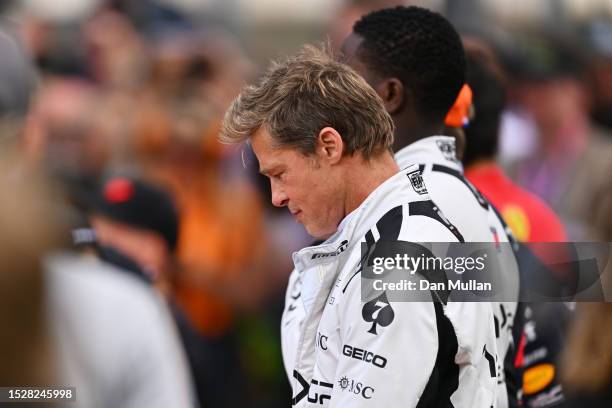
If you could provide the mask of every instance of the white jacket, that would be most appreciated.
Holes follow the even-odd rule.
[[[411,144],[400,150],[395,157],[400,168],[418,165],[432,200],[438,205],[450,222],[454,224],[463,235],[466,242],[510,242],[514,240],[510,231],[496,211],[481,194],[463,175],[463,167],[456,157],[455,150],[455,138],[446,136],[431,136]],[[498,353],[496,372],[498,376],[498,408],[508,407],[508,398],[504,370],[504,362],[514,346],[512,331],[518,303],[510,301],[492,303],[495,321]],[[511,245],[500,245],[497,256],[504,268],[504,285],[506,293],[514,292],[514,299],[518,299],[519,272],[516,258]]]
[[[192,408],[197,406],[195,395],[187,361],[173,320],[166,303],[153,289],[128,273],[119,270],[94,258],[70,253],[57,253],[45,258],[47,309],[60,382],[76,387],[76,403],[65,405],[74,407],[153,408]]]
[[[470,303],[447,305],[431,302],[389,302],[384,295],[365,303],[361,302],[360,244],[381,239],[420,242],[457,242],[463,238],[443,216],[429,197],[416,166],[401,171],[383,183],[355,210],[344,219],[335,234],[321,245],[305,248],[293,254],[295,268],[290,278],[281,325],[283,358],[293,390],[293,405],[299,407],[412,407],[451,403],[456,407],[490,407],[495,405],[496,379],[492,367],[496,353],[496,347],[491,306],[487,303]]]

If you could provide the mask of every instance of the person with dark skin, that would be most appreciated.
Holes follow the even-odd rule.
[[[407,43],[397,46],[391,42],[392,38],[384,38],[384,21],[380,25],[380,32],[376,33],[377,27],[372,27],[373,35],[380,36],[375,45],[379,45],[389,39],[389,45],[380,50],[380,54],[386,54],[384,58],[370,51],[373,47],[368,47],[368,41],[360,29],[365,27],[363,19],[355,24],[353,31],[343,44],[342,51],[346,58],[346,62],[365,78],[383,99],[386,108],[393,118],[395,126],[395,141],[393,147],[394,151],[429,136],[441,134],[445,126],[444,118],[455,100],[464,82],[465,58],[460,44],[444,44],[445,38],[442,34],[426,47],[439,47],[456,55],[455,66],[442,68],[435,66],[430,59],[420,60],[419,55],[403,56]],[[389,33],[396,31],[399,38],[406,30],[398,30],[390,26]],[[437,93],[430,92],[433,82],[437,82]],[[399,10],[418,9],[414,7],[407,8],[400,7],[386,10]],[[418,75],[417,71],[429,71],[428,75]],[[405,68],[409,65],[414,65],[410,70]],[[446,72],[450,67],[455,71]],[[391,65],[388,61],[394,61]]]
[[[466,60],[460,37],[451,24],[440,15],[420,7],[397,7],[380,10],[366,15],[355,23],[352,34],[345,40],[342,48],[344,60],[353,68],[377,91],[395,124],[395,158],[401,168],[418,164],[433,201],[464,237],[466,242],[513,242],[512,233],[479,191],[464,178],[463,169],[457,157],[456,138],[445,135],[445,120],[466,81]],[[502,326],[496,333],[500,366],[516,352],[515,347],[518,340],[514,338],[512,329],[517,310],[517,302],[493,302],[491,305],[496,327]],[[497,373],[497,406],[502,407],[517,405],[517,388],[505,386],[516,381],[506,378],[510,371],[500,369]],[[507,287],[518,288],[519,275],[517,261],[510,245],[502,245],[506,249],[503,255],[504,275],[509,280]]]

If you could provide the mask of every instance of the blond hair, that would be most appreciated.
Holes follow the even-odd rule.
[[[349,67],[337,61],[325,47],[304,46],[296,55],[272,64],[258,84],[245,87],[226,112],[219,140],[224,143],[237,143],[244,142],[264,126],[278,147],[294,148],[306,155],[313,153],[320,130],[328,126],[333,128],[341,135],[346,147],[343,153],[351,155],[359,151],[366,159],[390,148],[393,142],[394,125],[379,96],[358,74]]]

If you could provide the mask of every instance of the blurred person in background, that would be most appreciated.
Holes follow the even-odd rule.
[[[68,236],[74,220],[62,199],[60,187],[41,174],[45,169],[35,163],[24,163],[26,157],[21,150],[20,129],[10,134],[3,125],[0,182],[2,189],[12,193],[3,198],[0,212],[3,228],[1,233],[3,266],[2,281],[2,320],[9,337],[2,341],[3,352],[7,353],[2,372],[2,386],[47,386],[55,384],[75,387],[76,406],[99,407],[115,407],[170,406],[193,407],[192,392],[180,348],[166,309],[156,296],[138,282],[106,265],[70,250]],[[0,76],[15,83],[4,88],[0,118],[9,120],[24,119],[23,101],[28,100],[32,87],[28,85],[29,63],[10,37],[0,35]],[[12,76],[14,67],[21,65],[21,76]],[[31,357],[38,360],[33,367],[29,362]],[[14,98],[10,97],[10,89],[17,90]]]
[[[144,93],[132,123],[133,144],[139,165],[147,176],[167,187],[182,213],[177,255],[187,271],[178,277],[177,297],[197,328],[206,336],[222,336],[233,324],[233,302],[256,302],[258,281],[247,282],[250,278],[243,273],[261,261],[266,240],[263,230],[259,197],[246,180],[233,177],[226,169],[230,157],[215,138],[222,115],[223,100],[218,100],[220,93],[207,93],[209,82],[219,88],[236,86],[237,76],[227,83],[217,76],[225,59],[211,61],[200,52],[207,48],[208,38],[202,38],[198,32],[170,32],[158,40],[157,50],[153,61],[151,82]],[[226,54],[219,54],[218,58],[225,58]]]
[[[564,387],[568,396],[566,402],[560,407],[567,408],[589,407],[600,408],[612,406],[612,303],[607,302],[603,303],[584,303],[578,304],[576,316],[570,329],[567,345],[563,353],[562,368],[562,376]]]
[[[44,202],[49,200],[49,186],[41,175],[28,174],[28,180],[19,180],[14,171],[21,165],[19,156],[15,156],[14,148],[3,139],[0,143],[0,187],[4,193],[0,202],[0,261],[0,323],[4,330],[0,338],[0,352],[3,356],[0,368],[0,386],[39,386],[66,385],[62,378],[52,330],[47,301],[48,290],[43,258],[48,252],[67,244],[68,230]],[[6,67],[5,41],[0,40],[0,72]],[[15,135],[8,135],[3,116],[0,120],[0,138],[13,138]],[[6,112],[8,100],[4,99],[1,112]]]
[[[335,15],[329,19],[329,23],[326,31],[332,47],[337,50],[340,49],[344,41],[351,33],[353,25],[362,16],[376,10],[396,6],[403,5],[407,3],[406,1],[396,0],[350,0],[345,2]]]
[[[89,77],[104,88],[106,92],[113,94],[128,94],[136,92],[143,84],[148,70],[147,47],[146,39],[137,31],[128,17],[109,7],[102,8],[91,17],[85,21],[81,29],[83,53],[87,59],[87,72]]]
[[[163,293],[168,293],[173,263],[173,255],[177,245],[178,235],[179,216],[174,204],[168,194],[158,187],[131,177],[108,177],[88,201],[88,214],[98,242],[115,248],[136,262],[148,281],[158,284]]]
[[[583,27],[583,37],[585,41],[589,59],[589,79],[591,99],[591,116],[596,126],[602,126],[605,130],[605,136],[612,139],[612,85],[612,37],[612,18],[595,18]],[[612,178],[608,178],[607,183],[603,185],[601,195],[597,197],[598,201],[593,218],[597,220],[596,229],[599,233],[597,237],[609,242],[612,238]]]
[[[0,285],[0,323],[4,329],[0,339],[0,349],[4,360],[0,368],[0,386],[42,386],[59,385],[63,383],[48,311],[46,278],[43,257],[50,251],[67,245],[68,229],[62,223],[63,219],[51,212],[52,207],[44,204],[50,200],[51,187],[41,174],[24,165],[20,147],[20,140],[36,82],[35,73],[14,32],[1,21],[0,26],[0,188],[4,192],[0,201],[0,258],[1,262]]]
[[[218,31],[186,29],[172,25],[159,31],[151,44],[152,63],[148,85],[143,91],[132,124],[132,140],[137,163],[146,177],[167,188],[179,208],[181,216],[176,256],[182,266],[176,272],[172,290],[178,306],[185,312],[191,324],[213,346],[207,353],[213,352],[218,363],[224,362],[217,379],[217,394],[226,398],[219,406],[236,406],[241,399],[250,398],[254,401],[274,401],[273,393],[261,387],[286,387],[278,350],[279,340],[273,317],[276,312],[265,309],[280,299],[290,260],[286,243],[294,238],[275,235],[284,245],[272,249],[269,236],[278,223],[265,224],[261,197],[242,171],[235,170],[242,165],[239,154],[220,145],[216,138],[225,107],[251,70],[250,64],[231,38]],[[234,376],[235,380],[224,380],[221,371]],[[243,388],[245,374],[249,380]]]
[[[596,17],[581,26],[579,39],[583,41],[584,47],[588,58],[589,90],[591,97],[591,116],[595,124],[605,128],[608,136],[612,136],[612,86],[609,85],[612,83],[612,17]]]
[[[343,49],[347,63],[357,70],[376,91],[383,101],[395,124],[395,158],[401,168],[418,164],[433,201],[467,242],[498,242],[512,243],[514,240],[493,208],[463,176],[462,167],[456,155],[456,139],[445,134],[445,120],[465,85],[465,55],[459,35],[448,21],[438,14],[418,7],[397,7],[377,11],[362,17],[354,26],[351,36],[345,41]],[[485,325],[483,307],[492,310],[497,344],[497,405],[502,407],[519,405],[520,378],[516,378],[512,365],[519,344],[513,328],[521,326],[516,322],[519,273],[515,255],[510,244],[504,244],[496,255],[504,266],[504,285],[515,291],[516,297],[505,302],[472,304],[449,303],[446,310],[457,333],[478,332],[474,327],[464,329],[465,325],[475,322]],[[472,348],[477,340],[474,336],[459,337],[459,347]],[[457,399],[452,402],[460,405],[466,400]]]
[[[56,355],[59,361],[63,383],[76,387],[77,406],[106,407],[128,407],[157,406],[196,407],[197,403],[183,350],[180,344],[175,325],[163,300],[137,278],[107,263],[83,254],[68,251],[51,255],[46,261],[48,277],[46,292],[49,303],[50,324],[57,344]]]
[[[496,163],[500,122],[505,103],[505,92],[502,71],[491,48],[482,40],[470,37],[464,39],[468,62],[467,81],[473,92],[474,116],[465,130],[467,142],[463,161],[466,168],[466,175],[500,212],[518,239],[523,242],[563,242],[567,240],[561,223],[554,213],[542,200],[513,183]],[[558,375],[558,359],[565,343],[565,328],[571,317],[571,311],[564,303],[522,303],[518,319],[524,322],[524,330],[518,330],[519,350],[512,364],[522,378],[523,403],[527,407],[554,407],[564,399]],[[554,247],[538,245],[529,247],[540,259],[553,265],[563,260]],[[526,254],[523,247],[519,259],[519,266],[523,268],[523,273],[530,274],[529,258],[523,258]]]
[[[109,177],[96,193],[88,201],[89,218],[95,231],[101,258],[135,274],[144,280],[153,284],[167,299],[183,343],[191,370],[200,406],[230,407],[238,405],[241,396],[233,396],[229,389],[242,389],[246,386],[240,382],[245,380],[233,372],[238,362],[228,360],[228,353],[224,351],[222,343],[218,344],[212,339],[208,339],[197,332],[191,325],[186,316],[176,304],[173,291],[174,278],[180,267],[174,259],[179,235],[179,214],[170,196],[162,189],[150,183],[131,177],[117,177]]]
[[[209,344],[202,346],[201,354],[215,356],[217,369],[242,378],[241,371],[249,375],[248,389],[272,401],[264,387],[276,382],[286,387],[278,350],[280,340],[269,313],[261,310],[274,298],[282,299],[282,288],[290,262],[289,250],[282,252],[290,240],[276,235],[284,245],[278,249],[287,267],[271,261],[278,257],[266,253],[268,231],[274,228],[264,225],[260,197],[247,180],[235,168],[240,165],[240,156],[220,149],[215,137],[224,109],[252,70],[252,66],[231,37],[216,28],[198,26],[169,7],[151,2],[112,2],[100,2],[100,7],[72,22],[47,20],[38,13],[27,17],[26,35],[44,76],[40,96],[31,117],[27,142],[33,163],[43,159],[63,178],[70,190],[72,203],[82,207],[84,198],[104,174],[117,170],[141,173],[167,188],[182,213],[176,255],[181,265],[170,288],[177,307],[186,312],[188,321]],[[219,375],[215,378],[216,390],[208,395],[209,400],[223,394],[225,400],[216,402],[216,406],[236,406],[248,396],[243,382]],[[109,248],[104,248],[106,259],[137,267]],[[264,370],[258,367],[263,360],[269,361]],[[84,227],[78,234],[90,235]]]
[[[66,189],[71,201],[78,208],[82,208],[82,195],[94,190],[111,159],[112,151],[112,140],[111,121],[106,114],[104,102],[104,94],[92,83],[72,77],[59,77],[43,81],[29,116],[24,142],[29,161],[42,165],[51,177],[61,182]]]
[[[475,114],[465,130],[467,141],[463,159],[466,176],[499,211],[517,239],[524,242],[565,242],[566,237],[563,225],[554,213],[541,199],[517,186],[510,179],[496,163],[501,117],[506,104],[506,96],[501,69],[495,58],[493,51],[482,41],[473,38],[464,40],[468,60],[467,81],[473,92],[473,105]]]
[[[589,93],[586,87],[584,59],[575,47],[569,42],[549,34],[542,34],[522,40],[522,47],[514,66],[510,66],[509,72],[513,73],[512,91],[516,99],[534,118],[538,131],[538,149],[520,167],[517,174],[517,182],[539,196],[551,205],[564,222],[570,239],[601,239],[597,235],[598,225],[606,221],[610,214],[602,214],[598,207],[609,193],[610,179],[612,172],[612,139],[601,130],[592,125],[589,115]]]

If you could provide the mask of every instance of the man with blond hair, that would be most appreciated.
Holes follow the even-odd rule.
[[[273,205],[285,206],[313,237],[325,240],[322,244],[305,248],[293,254],[295,268],[290,277],[281,327],[283,359],[293,390],[293,406],[356,407],[394,407],[441,406],[455,392],[495,395],[495,379],[477,377],[482,345],[475,356],[458,355],[457,340],[449,319],[445,316],[443,302],[390,302],[385,291],[376,297],[362,301],[360,278],[368,264],[362,256],[362,247],[373,248],[379,242],[457,242],[463,240],[461,233],[448,222],[430,199],[417,167],[399,170],[391,151],[394,130],[392,121],[376,92],[356,73],[316,47],[305,47],[297,55],[273,64],[257,85],[245,87],[226,113],[220,140],[229,143],[249,142],[259,161],[260,171],[270,179]],[[474,334],[491,350],[495,348],[493,331],[487,322],[492,322],[489,308],[479,308],[485,315],[473,315],[474,319],[483,323]],[[473,367],[460,380],[458,373],[461,365]],[[433,375],[438,379],[434,384],[430,379]]]

